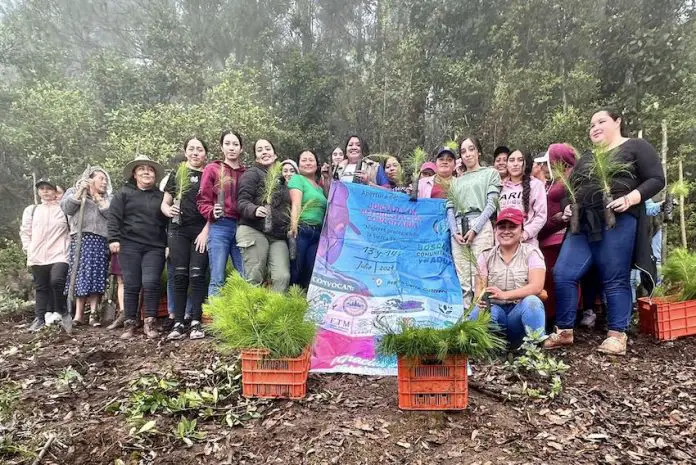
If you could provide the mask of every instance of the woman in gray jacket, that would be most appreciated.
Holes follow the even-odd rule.
[[[107,241],[107,217],[112,191],[110,178],[106,171],[98,167],[90,167],[83,174],[74,187],[67,190],[61,201],[61,207],[69,219],[71,241],[68,260],[69,266],[68,276],[71,276],[77,239],[77,234],[80,227],[80,205],[84,195],[85,201],[81,228],[82,233],[80,253],[75,284],[76,310],[74,323],[83,325],[85,305],[88,299],[90,307],[90,325],[100,326],[98,314],[99,301],[105,291],[109,261],[109,251]],[[67,279],[65,293],[69,290],[70,280]]]

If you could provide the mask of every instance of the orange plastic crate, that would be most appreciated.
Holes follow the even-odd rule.
[[[308,374],[310,366],[311,352],[308,347],[298,358],[269,358],[269,351],[264,349],[246,349],[241,351],[242,369],[242,384],[244,397],[301,399],[306,395]]]
[[[398,386],[399,408],[403,410],[464,410],[468,404],[467,365],[467,356],[450,356],[441,361],[435,357],[418,359],[398,357]]]
[[[641,333],[652,335],[659,340],[672,340],[683,336],[696,335],[696,300],[680,302],[676,302],[676,296],[661,298],[651,298],[644,297],[638,299],[639,323],[639,329]]]

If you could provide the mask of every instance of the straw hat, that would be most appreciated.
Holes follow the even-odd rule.
[[[129,179],[133,177],[133,171],[137,166],[144,165],[151,166],[155,170],[156,178],[156,183],[162,178],[164,170],[162,166],[158,163],[150,159],[145,155],[136,155],[135,159],[130,162],[126,164],[123,170],[123,175],[125,179]]]

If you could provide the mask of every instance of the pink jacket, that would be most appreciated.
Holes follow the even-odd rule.
[[[546,222],[547,218],[547,200],[545,187],[544,183],[532,176],[530,184],[529,210],[527,213],[524,225],[524,232],[528,238],[525,242],[538,246],[537,236]],[[500,211],[506,208],[515,208],[524,211],[523,200],[522,196],[523,192],[523,187],[521,183],[516,184],[508,180],[503,182],[503,186],[499,198],[499,207]]]
[[[435,176],[425,177],[419,179],[418,186],[418,198],[430,198],[432,192]]]
[[[27,254],[27,266],[68,263],[69,229],[66,216],[57,200],[43,204],[31,205],[24,210],[20,230],[20,235],[23,249]]]

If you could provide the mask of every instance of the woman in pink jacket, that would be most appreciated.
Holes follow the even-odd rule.
[[[499,199],[499,211],[509,208],[515,208],[522,211],[525,215],[522,241],[538,247],[537,236],[546,223],[547,217],[547,201],[544,183],[530,175],[532,167],[532,159],[530,154],[525,154],[520,150],[515,150],[509,155],[507,166],[509,177],[503,183]]]
[[[67,307],[67,302],[63,292],[67,278],[68,262],[69,229],[67,218],[62,210],[58,200],[56,184],[47,179],[42,179],[35,184],[42,203],[27,207],[23,212],[20,234],[23,248],[27,254],[27,264],[33,275],[36,290],[35,309],[35,318],[28,331],[35,332],[45,326],[45,316],[49,307],[62,316],[62,326],[69,334],[72,329],[72,319]]]

